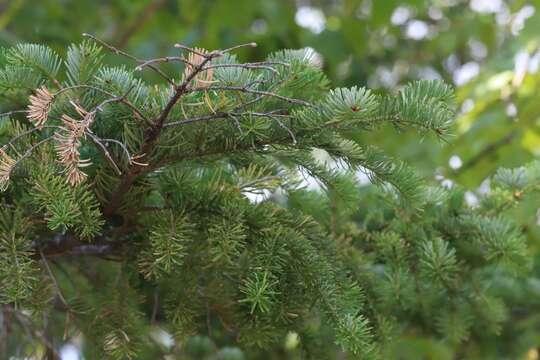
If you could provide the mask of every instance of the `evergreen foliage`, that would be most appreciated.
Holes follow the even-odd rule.
[[[1,119],[0,183],[4,189],[0,217],[0,300],[17,326],[12,336],[23,338],[33,320],[41,330],[28,334],[43,346],[35,352],[55,353],[65,339],[83,338],[85,358],[152,359],[161,357],[231,359],[272,357],[285,341],[309,358],[332,358],[338,350],[353,358],[389,358],[397,338],[410,332],[434,334],[458,347],[466,341],[500,333],[508,314],[505,302],[489,284],[500,276],[510,279],[527,272],[526,243],[521,230],[501,213],[540,187],[540,164],[534,163],[525,168],[499,171],[493,178],[493,189],[473,208],[466,203],[462,189],[432,187],[403,162],[389,158],[378,149],[353,141],[351,134],[391,124],[401,131],[410,130],[444,139],[455,114],[452,88],[439,81],[414,81],[390,97],[360,87],[331,89],[312,50],[282,50],[257,63],[238,63],[232,49],[208,51],[177,45],[182,56],[140,60],[88,34],[89,41],[69,47],[65,60],[43,45],[20,45],[2,52],[0,83],[8,111]],[[103,62],[103,47],[133,61],[132,67],[110,67]],[[360,171],[379,187],[358,188],[353,177]],[[140,78],[140,71],[153,71],[164,81],[149,84]],[[158,67],[165,62],[184,64],[171,75]],[[321,191],[306,190],[305,179],[321,184]],[[163,345],[163,330],[174,337],[174,346]]]

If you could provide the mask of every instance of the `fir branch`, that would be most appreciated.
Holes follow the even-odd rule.
[[[141,148],[140,152],[141,156],[148,156],[154,148],[156,142],[160,135],[166,121],[173,108],[182,96],[188,92],[189,83],[201,72],[205,65],[213,59],[222,56],[224,52],[232,50],[233,48],[222,51],[214,51],[205,54],[189,48],[181,47],[204,58],[198,65],[194,66],[184,79],[181,84],[174,86],[174,93],[163,109],[161,113],[154,121],[151,126],[146,132],[144,138],[144,143]],[[134,164],[129,172],[125,174],[114,192],[110,201],[104,210],[104,214],[111,215],[120,207],[122,200],[137,176],[141,173],[144,166]]]

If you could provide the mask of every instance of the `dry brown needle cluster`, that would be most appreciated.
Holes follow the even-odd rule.
[[[0,190],[3,191],[7,188],[9,181],[11,173],[16,164],[16,160],[11,157],[2,149],[0,149]]]
[[[187,60],[187,64],[183,74],[183,79],[185,79],[194,71],[196,67],[200,66],[206,59],[205,55],[208,53],[207,50],[200,48],[195,48],[189,55]],[[194,79],[197,85],[201,87],[208,87],[212,83],[213,77],[213,69],[209,68],[202,71],[197,74]]]
[[[36,90],[36,95],[29,96],[30,104],[28,108],[27,118],[34,123],[36,127],[42,127],[47,120],[54,99],[54,95],[44,86]]]
[[[77,185],[86,179],[86,174],[80,169],[91,164],[89,160],[81,159],[80,155],[81,139],[85,137],[86,132],[95,119],[96,111],[88,112],[75,102],[71,102],[75,110],[81,118],[81,120],[77,120],[66,114],[62,115],[62,126],[57,128],[61,129],[51,137],[56,141],[55,149],[58,155],[59,161],[65,168],[67,176],[67,180],[72,186]],[[30,104],[27,111],[27,117],[36,127],[29,132],[38,131],[43,128],[48,118],[55,96],[46,87],[42,87],[36,90],[35,94],[29,97]],[[4,149],[0,149],[0,191],[4,191],[7,187],[10,179],[11,174],[18,162],[6,153]],[[45,139],[35,146],[42,144],[49,139]],[[32,149],[23,157],[28,156]]]
[[[88,112],[76,103],[71,102],[77,112],[82,118],[82,120],[77,120],[65,114],[62,116],[63,130],[55,134],[55,139],[57,143],[55,147],[61,164],[65,166],[68,182],[72,185],[78,185],[86,178],[86,174],[80,168],[91,165],[90,159],[81,159],[80,156],[81,139],[85,136],[85,132],[91,125],[95,118],[95,112]]]

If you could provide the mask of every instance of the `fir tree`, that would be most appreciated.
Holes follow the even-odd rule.
[[[8,355],[39,353],[54,359],[63,342],[81,338],[86,359],[210,358],[215,359],[280,358],[284,340],[310,358],[331,358],[340,350],[354,358],[385,358],[394,339],[407,332],[435,334],[456,346],[488,329],[497,334],[507,314],[503,300],[490,293],[489,282],[501,274],[512,277],[527,270],[526,243],[519,229],[499,213],[539,187],[540,164],[514,170],[501,170],[494,178],[494,189],[475,209],[465,204],[462,190],[431,187],[400,159],[391,159],[378,149],[353,141],[353,133],[388,125],[445,139],[454,116],[453,90],[439,81],[415,81],[392,95],[381,95],[362,87],[331,89],[314,52],[307,50],[282,50],[257,63],[239,63],[233,51],[253,44],[213,51],[177,45],[180,55],[146,60],[130,55],[88,34],[88,40],[71,46],[63,58],[44,45],[24,44],[1,51],[0,89],[6,111],[0,121],[0,185],[3,191],[0,215],[0,291],[4,321],[9,323]],[[104,62],[104,48],[130,61],[130,66],[110,67]],[[361,170],[378,188],[359,189],[352,176]],[[303,179],[319,182],[322,191],[306,191]],[[149,84],[140,73],[153,71],[162,81]],[[164,63],[181,64],[173,75],[159,67]],[[163,346],[163,330],[174,337],[174,346]]]

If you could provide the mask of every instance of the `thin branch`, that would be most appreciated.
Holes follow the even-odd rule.
[[[207,66],[203,70],[205,71],[210,69],[227,68],[233,68],[256,69],[261,69],[268,70],[274,73],[279,75],[279,72],[270,65],[276,65],[289,66],[289,64],[281,62],[271,61],[266,61],[264,62],[245,63],[237,64],[215,64]]]
[[[174,44],[175,49],[176,48],[180,48],[181,49],[189,52],[200,56],[204,58],[206,58],[208,54],[206,53],[201,52],[193,48],[177,43],[178,44]]]
[[[285,62],[279,61],[272,61],[268,60],[270,61],[251,62],[245,63],[236,63],[226,64],[228,63],[220,64],[215,64],[207,66],[206,69],[212,68],[229,67],[248,67],[246,68],[261,66],[269,66],[278,65],[288,67],[290,67],[290,64]]]
[[[211,313],[210,308],[208,302],[208,300],[207,299],[205,303],[206,309],[206,320],[207,332],[209,337],[212,338],[212,334],[211,319]]]
[[[302,105],[305,106],[312,106],[312,104],[306,101],[300,99],[292,98],[280,95],[269,91],[257,90],[251,89],[246,86],[212,86],[208,87],[198,87],[190,88],[188,92],[212,91],[210,90],[219,91],[235,91],[255,94],[269,97],[273,97],[284,101],[289,103]]]
[[[254,42],[249,42],[251,43],[247,43],[238,45],[228,48],[221,50],[216,50],[212,52],[208,53],[204,53],[199,51],[198,50],[178,43],[174,45],[175,48],[179,48],[186,51],[193,53],[200,56],[204,58],[208,58],[210,57],[212,58],[221,56],[226,53],[245,47],[255,47],[258,45]]]
[[[297,140],[294,134],[290,128],[288,127],[282,122],[281,121],[278,116],[274,115],[269,115],[269,117],[276,121],[280,127],[287,131],[292,139],[293,145],[295,145],[297,144]]]
[[[87,33],[83,33],[82,36],[87,37],[91,39],[97,43],[103,46],[115,54],[123,56],[129,59],[138,63],[144,63],[144,61],[132,55],[127,53],[104,41],[98,38],[93,35]],[[169,78],[166,74],[157,67],[151,65],[150,68],[163,78],[170,84],[174,86],[175,84],[173,80]]]
[[[159,306],[159,293],[157,289],[154,290],[153,308],[150,322],[151,324],[155,324],[156,322],[157,314]]]
[[[259,117],[289,117],[289,115],[283,114],[279,114],[279,110],[275,110],[267,113],[253,112],[245,112],[241,113],[229,112],[223,112],[214,114],[206,115],[190,118],[185,119],[164,124],[164,127],[171,127],[184,125],[197,122],[229,118],[230,117],[250,116]]]
[[[48,141],[52,140],[54,138],[54,134],[38,142],[26,150],[26,152],[20,157],[17,160],[12,166],[12,170],[16,168],[20,163],[31,155],[36,148],[45,143]]]
[[[191,66],[195,66],[193,64],[183,57],[179,56],[166,56],[168,57],[164,57],[147,60],[142,63],[135,68],[136,71],[139,71],[146,67],[149,67],[154,64],[160,63],[164,63],[177,61]]]
[[[203,157],[220,155],[224,156],[236,153],[246,152],[265,153],[268,151],[264,148],[270,145],[281,145],[288,146],[291,144],[288,142],[289,136],[285,136],[277,139],[271,139],[258,142],[254,144],[250,144],[244,147],[237,147],[232,150],[228,149],[222,149],[206,151],[198,151],[196,150],[191,153],[186,154],[182,154],[179,156],[170,157],[161,159],[160,161],[150,165],[148,169],[154,171],[168,165]]]
[[[115,139],[107,138],[101,138],[100,140],[103,142],[113,143],[118,145],[122,149],[126,156],[129,163],[131,163],[134,158],[130,153],[126,145],[122,143],[122,142]]]
[[[138,116],[148,122],[150,121],[140,110],[127,99],[128,94],[131,92],[134,86],[130,87],[126,93],[120,96],[118,96],[106,90],[90,85],[75,85],[67,87],[61,89],[54,94],[56,96],[64,92],[75,89],[81,88],[85,88],[94,90],[102,93],[112,98],[113,99],[106,100],[106,102],[119,102],[124,104],[134,111]],[[98,106],[99,107],[103,106],[106,103],[103,103]]]
[[[64,129],[63,127],[59,126],[50,125],[46,125],[41,127],[36,127],[26,131],[19,134],[13,138],[11,138],[9,142],[3,145],[0,149],[5,151],[7,148],[11,146],[17,141],[21,138],[35,132],[42,130],[43,128],[47,128]]]
[[[121,175],[122,173],[115,161],[112,157],[107,148],[102,142],[102,139],[101,139],[89,131],[85,131],[85,135],[89,136],[93,141],[95,143],[101,148],[105,156],[109,161],[118,175]]]
[[[254,99],[244,103],[240,104],[236,107],[233,109],[236,111],[243,108],[247,107],[256,103],[265,98],[265,96],[261,95],[259,95]],[[284,82],[284,80],[283,80],[276,83],[270,85],[270,87],[266,90],[268,91],[272,91]]]
[[[227,53],[236,50],[240,48],[246,47],[250,47],[252,48],[257,47],[257,43],[253,42],[249,42],[251,43],[246,43],[230,47],[220,51],[223,53]]]
[[[123,95],[119,96],[114,96],[110,98],[105,100],[94,108],[98,111],[103,111],[103,106],[109,103],[118,102],[123,102],[125,99],[129,94],[134,89],[135,85],[132,85]]]
[[[80,290],[72,277],[72,275],[64,266],[61,262],[56,261],[52,258],[51,261],[52,265],[60,271],[69,282],[70,283],[73,290],[77,292],[77,295],[80,295]]]
[[[27,110],[14,110],[12,111],[7,112],[3,113],[0,113],[0,118],[8,116],[19,113],[27,113]]]
[[[67,309],[71,309],[65,298],[55,276],[50,267],[46,258],[43,253],[42,249],[39,249],[39,251],[42,261],[43,262],[48,273],[57,291],[58,296],[63,304]]]
[[[244,132],[241,126],[240,122],[237,117],[231,114],[230,117],[233,119],[236,126],[240,134],[244,135]]]
[[[263,62],[244,63],[236,64],[215,64],[209,65],[200,70],[203,72],[213,69],[226,68],[233,68],[256,69],[262,69],[270,71],[276,74],[280,73],[270,65],[291,66],[288,64],[283,62],[275,61],[265,61]],[[195,65],[189,61],[185,58],[181,56],[167,56],[148,60],[141,64],[136,67],[135,70],[140,70],[151,65],[159,63],[176,62],[180,62],[193,67]]]

